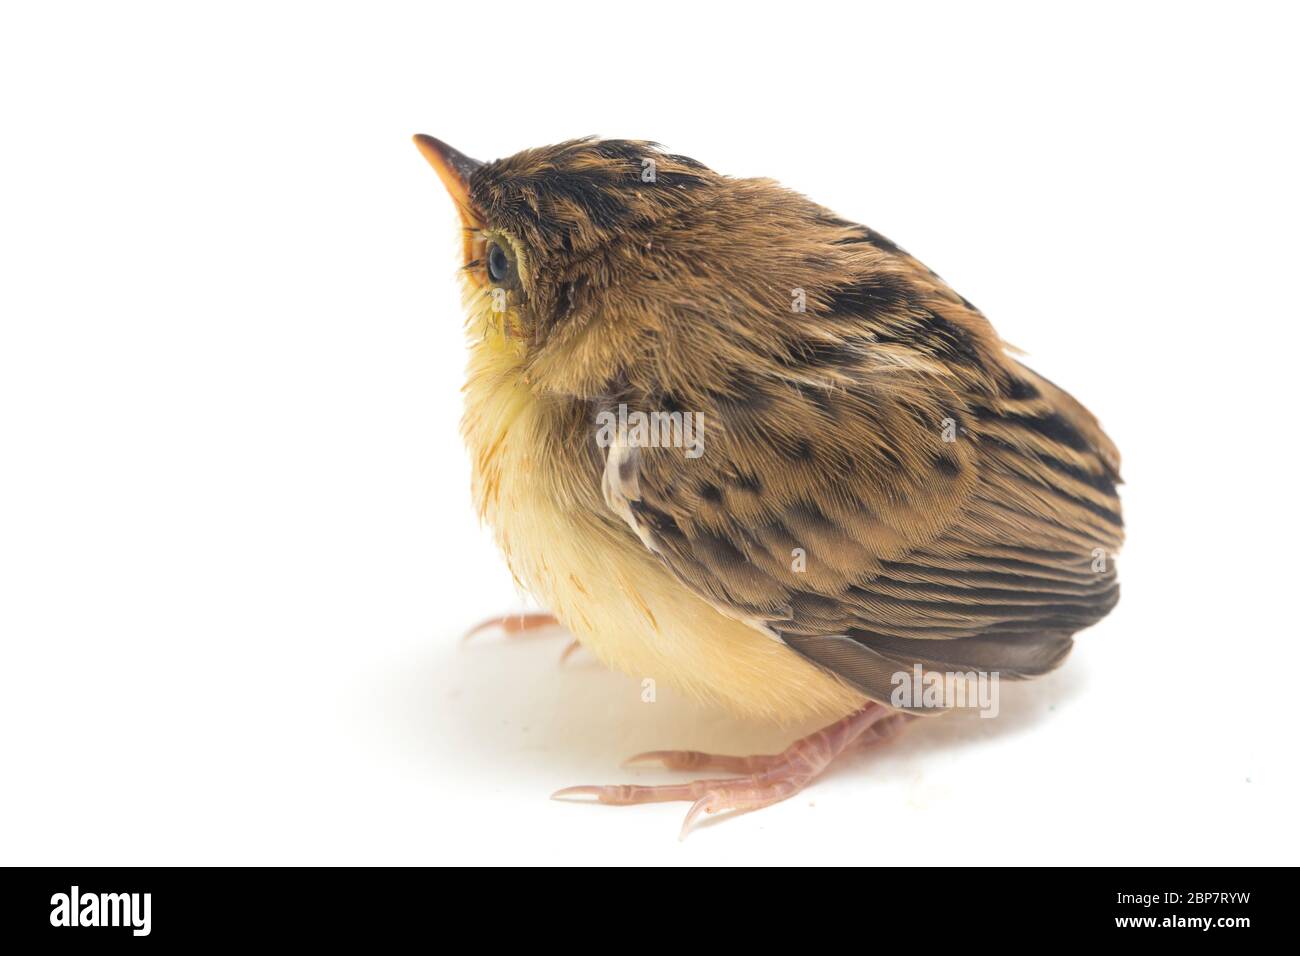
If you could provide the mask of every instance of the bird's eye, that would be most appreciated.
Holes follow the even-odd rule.
[[[512,261],[510,255],[501,245],[494,241],[489,244],[487,250],[487,267],[489,276],[494,283],[505,284],[510,278],[512,270]]]

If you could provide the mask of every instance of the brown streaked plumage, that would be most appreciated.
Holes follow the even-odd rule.
[[[790,795],[845,746],[880,737],[902,719],[885,711],[899,671],[987,671],[1014,678],[1041,676],[1064,660],[1075,632],[1103,618],[1119,598],[1113,556],[1122,542],[1117,451],[1083,405],[1009,356],[986,317],[921,263],[887,239],[767,180],[733,179],[645,142],[588,139],[532,150],[483,166],[424,136],[416,139],[456,199],[466,231],[464,276],[472,335],[465,432],[474,465],[476,499],[519,579],[596,655],[636,675],[666,679],[744,714],[782,719],[853,715],[739,779],[633,794],[625,788],[577,788],[609,802],[691,798],[701,810],[759,806]],[[620,410],[701,415],[704,453],[690,458],[679,448],[598,442],[597,421]],[[743,770],[736,758],[664,757],[672,765]]]

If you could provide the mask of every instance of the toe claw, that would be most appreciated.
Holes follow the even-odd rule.
[[[648,751],[640,753],[628,758],[622,762],[621,767],[628,768],[639,766],[656,765],[669,766],[665,758],[672,751]]]
[[[657,765],[672,771],[717,770],[733,773],[747,773],[761,764],[775,759],[767,756],[745,757],[713,754],[687,750],[660,750],[640,753],[624,761],[623,766],[628,767],[639,765]]]
[[[582,786],[572,786],[558,790],[551,794],[550,799],[569,802],[590,802],[579,799],[583,797],[595,797],[598,803],[601,792],[604,788],[597,786],[584,785]]]
[[[679,842],[684,840],[700,815],[706,813],[715,813],[717,808],[716,803],[721,799],[721,795],[715,791],[709,791],[694,802],[686,814],[678,836]]]

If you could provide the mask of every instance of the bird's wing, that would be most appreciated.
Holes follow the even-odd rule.
[[[916,664],[939,671],[978,669],[1018,678],[1040,674],[1056,666],[1070,649],[1074,632],[1102,618],[1118,598],[1113,556],[1122,539],[1116,450],[1090,413],[1063,391],[1009,357],[983,316],[916,261],[877,237],[879,257],[871,277],[823,294],[739,362],[726,360],[698,388],[657,389],[652,378],[618,398],[628,422],[659,412],[657,431],[629,432],[605,449],[604,500],[685,585],[729,615],[763,628],[879,701],[889,702],[892,675]]]

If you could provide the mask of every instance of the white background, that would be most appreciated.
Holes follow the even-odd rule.
[[[1296,863],[1296,405],[1296,22],[1283,5],[976,6],[603,3],[582,7],[493,4],[6,5],[0,24],[0,763],[0,862],[48,864],[562,862],[1127,863]],[[563,636],[458,640],[468,625],[523,601],[468,504],[468,467],[457,433],[463,364],[455,212],[409,136],[431,133],[483,160],[586,133],[654,139],[732,175],[770,175],[905,245],[981,307],[1036,368],[1076,393],[1099,415],[1126,457],[1124,599],[1056,674],[1034,685],[1003,686],[1001,718],[930,721],[778,807],[704,826],[678,843],[683,804],[622,808],[560,804],[547,796],[562,785],[674,779],[617,765],[644,748],[774,751],[805,729],[746,726],[661,692],[655,705],[640,703],[637,683],[580,654],[558,666]]]

